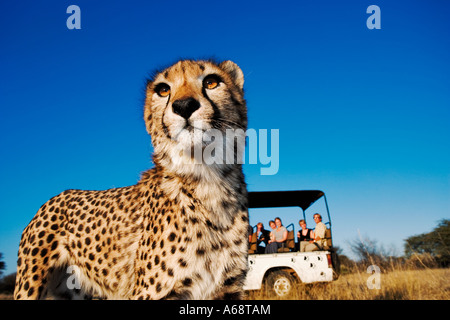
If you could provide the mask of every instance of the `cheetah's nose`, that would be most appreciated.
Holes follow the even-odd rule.
[[[177,100],[173,102],[172,107],[174,113],[179,115],[187,120],[196,110],[200,108],[200,103],[196,100],[195,99],[190,97],[191,98],[181,99]]]

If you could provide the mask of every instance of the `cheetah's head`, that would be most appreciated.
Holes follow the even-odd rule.
[[[230,61],[219,63],[207,61],[182,60],[164,70],[157,72],[147,84],[144,116],[147,130],[151,135],[154,148],[154,161],[168,168],[186,173],[191,170],[188,165],[197,165],[197,172],[199,164],[222,169],[239,161],[238,149],[244,144],[245,132],[247,125],[247,111],[243,93],[244,78],[241,69],[234,63]],[[231,151],[234,156],[225,155]]]

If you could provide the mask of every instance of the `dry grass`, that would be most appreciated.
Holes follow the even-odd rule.
[[[0,293],[0,300],[13,300],[13,295],[11,294],[6,294]]]
[[[410,270],[394,271],[380,274],[380,289],[368,289],[367,281],[371,275],[366,273],[357,273],[341,275],[339,279],[331,283],[299,284],[298,287],[288,300],[450,300],[450,269],[424,269],[420,270]],[[261,291],[254,291],[248,293],[247,300],[265,300],[275,298],[269,296]]]
[[[411,270],[393,271],[380,274],[380,289],[369,289],[366,282],[371,275],[366,273],[357,273],[341,275],[339,279],[330,283],[299,284],[297,290],[287,299],[290,300],[450,300],[450,269],[423,269],[419,270]],[[274,296],[269,296],[261,291],[252,291],[247,294],[247,300],[263,300],[274,299]],[[0,300],[7,300],[12,299],[12,295],[4,294],[0,294]]]

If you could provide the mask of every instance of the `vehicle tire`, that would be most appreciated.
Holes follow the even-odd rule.
[[[293,292],[297,286],[298,282],[291,274],[287,272],[282,270],[278,270],[270,273],[265,280],[265,287],[266,293],[270,296],[274,296],[283,299],[289,297]]]

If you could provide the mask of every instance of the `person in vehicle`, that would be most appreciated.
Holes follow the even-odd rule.
[[[270,238],[270,231],[264,229],[263,223],[259,222],[257,225],[256,235],[257,243],[257,253],[261,254],[265,252],[265,248],[266,248],[269,242]]]
[[[273,231],[270,231],[269,235],[269,239],[268,243],[273,242],[274,240],[274,236],[273,232],[276,228],[276,226],[275,221],[271,220],[269,221],[269,225],[272,230]]]
[[[275,228],[271,233],[271,238],[269,241],[268,245],[265,250],[265,253],[276,253],[278,252],[278,248],[282,247],[282,245],[286,240],[288,235],[288,231],[287,230],[282,224],[281,220],[279,217],[275,218],[275,223],[276,227]]]
[[[325,234],[327,229],[325,224],[322,222],[322,218],[320,214],[316,213],[313,217],[316,224],[313,237],[314,240],[304,246],[304,252],[308,252],[322,250],[327,244],[327,242],[325,238]]]
[[[312,241],[313,241],[314,237],[314,233],[312,229],[307,228],[306,221],[302,219],[298,221],[301,228],[297,233],[297,235],[298,241],[296,245],[296,250],[299,251],[304,252],[304,247]]]

